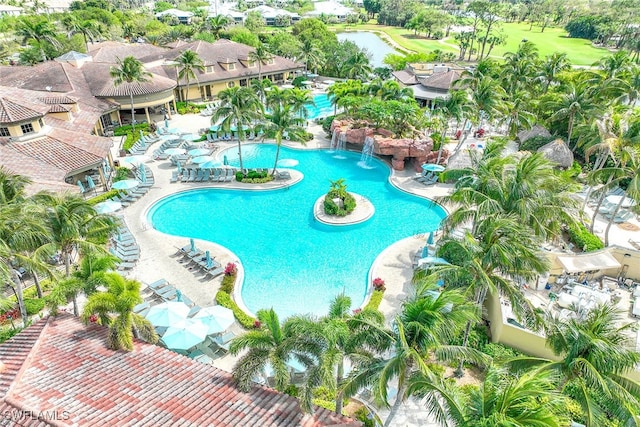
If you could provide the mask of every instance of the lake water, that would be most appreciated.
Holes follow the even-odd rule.
[[[370,55],[371,53],[371,63],[374,68],[385,66],[382,61],[386,55],[390,53],[398,53],[397,51],[387,44],[379,37],[375,34],[371,32],[357,31],[359,32],[346,32],[338,33],[337,35],[338,41],[347,40],[351,41],[361,48],[365,48]]]

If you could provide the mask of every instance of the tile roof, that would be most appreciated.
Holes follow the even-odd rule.
[[[64,95],[57,96],[55,95],[50,95],[52,96],[48,96],[37,98],[41,101],[46,104],[73,104],[77,103],[77,100],[68,96]]]
[[[398,71],[393,71],[392,74],[399,82],[405,85],[413,85],[418,83],[418,81],[414,73],[410,72],[406,70],[400,70]]]
[[[65,93],[73,90],[73,86],[64,68],[63,64],[53,61],[48,61],[32,66],[0,66],[0,82],[3,85],[43,92],[61,92]]]
[[[168,49],[148,44],[128,43],[123,43],[112,41],[106,41],[99,43],[90,45],[89,55],[93,58],[93,62],[115,64],[117,59],[123,59],[130,56],[140,59],[151,54],[160,54]]]
[[[0,97],[0,123],[4,124],[21,122],[32,119],[36,119],[43,116],[43,114],[16,102],[10,101],[8,98]]]
[[[249,393],[242,393],[234,387],[231,375],[212,366],[196,362],[158,346],[136,341],[132,352],[116,352],[106,348],[107,328],[95,325],[86,326],[70,314],[56,317],[42,320],[0,345],[0,360],[4,365],[0,367],[0,409],[6,414],[18,409],[40,413],[67,415],[67,420],[42,424],[37,420],[26,420],[22,425],[61,425],[93,426],[100,425],[137,426],[206,426],[359,426],[360,423],[318,407],[313,415],[301,413],[297,399],[263,386],[255,385]],[[19,425],[6,420],[1,425]]]
[[[449,71],[431,74],[432,75],[422,78],[420,78],[419,81],[421,85],[428,89],[445,90],[449,90],[452,86],[454,82],[460,78],[460,72],[456,70],[449,70]]]
[[[112,77],[110,75],[110,70],[113,65],[102,63],[87,63],[82,68],[86,81],[90,88],[92,95],[98,97],[128,97],[130,88],[135,96],[157,93],[171,90],[176,86],[176,82],[164,76],[158,75],[152,75],[147,82],[139,83],[136,82],[130,83],[125,82],[118,86],[114,85]]]

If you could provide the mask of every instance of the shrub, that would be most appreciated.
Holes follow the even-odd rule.
[[[224,273],[227,276],[235,276],[237,273],[237,267],[235,263],[231,262],[230,262],[226,265]]]
[[[373,286],[376,291],[385,291],[386,289],[385,285],[385,281],[381,278],[378,277],[373,280]]]
[[[284,393],[293,397],[298,397],[299,395],[299,389],[296,385],[292,384],[290,384],[285,388]]]
[[[130,171],[128,168],[124,167],[117,167],[115,177],[113,178],[113,182],[124,180],[129,178]]]
[[[375,426],[374,417],[370,417],[370,413],[369,409],[365,406],[363,406],[354,412],[353,417],[357,420],[362,422],[363,426],[364,427],[373,427]]]
[[[114,128],[114,136],[122,136],[130,134],[133,132],[132,125],[128,124]],[[136,123],[136,127],[135,129],[138,133],[141,129],[145,133],[149,132],[149,126],[147,122],[143,123]]]
[[[242,326],[247,329],[253,329],[256,319],[248,315],[243,311],[240,308],[232,299],[230,294],[220,290],[216,295],[216,300],[218,304],[224,307],[231,309],[233,312],[235,317]]]
[[[335,390],[332,390],[327,387],[323,386],[320,386],[313,390],[313,397],[321,400],[330,401],[335,400],[336,396],[336,394]]]
[[[116,189],[112,189],[112,190],[91,198],[86,201],[91,205],[95,205],[96,204],[112,198],[118,195],[120,191]]]
[[[330,132],[331,126],[331,125],[335,117],[336,116],[327,116],[322,122],[322,127],[325,132],[327,135],[331,135],[331,130]]]
[[[221,285],[220,290],[227,293],[231,295],[233,293],[236,277],[235,275],[227,275],[225,274],[222,280],[222,284]]]
[[[329,410],[335,412],[336,407],[335,406],[335,401],[328,401],[320,399],[312,399],[312,403],[318,406]],[[346,414],[343,409],[343,415],[347,415]]]
[[[18,327],[16,328],[8,327],[6,328],[0,328],[0,343],[2,343],[11,338],[17,334],[23,329]]]
[[[188,102],[176,102],[176,107],[178,114],[184,115],[185,114],[196,114],[206,108],[206,105],[202,104],[196,104]]]
[[[382,300],[384,295],[384,291],[378,290],[374,290],[369,301],[365,307],[364,309],[367,310],[373,310],[377,311]]]
[[[244,177],[244,173],[241,171],[237,171],[235,175],[236,181],[241,182],[243,181]]]
[[[42,311],[45,305],[45,299],[43,298],[38,298],[34,299],[26,299],[25,298],[24,303],[26,310],[26,311],[29,316],[34,315]]]
[[[497,361],[504,360],[520,356],[523,354],[514,349],[498,343],[489,343],[484,346],[482,352],[490,356]]]
[[[345,190],[346,186],[342,189],[332,188],[325,197],[324,202],[324,212],[329,215],[345,216],[352,212],[356,206],[355,198]],[[338,206],[334,200],[335,199],[341,199],[343,203],[342,207]]]
[[[604,248],[604,244],[598,237],[593,234],[585,227],[581,224],[572,224],[568,229],[569,239],[577,248],[581,249],[585,252],[589,252],[598,250]]]

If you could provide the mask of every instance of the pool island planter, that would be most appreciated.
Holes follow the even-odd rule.
[[[343,226],[357,224],[367,221],[374,215],[375,211],[374,205],[370,201],[370,200],[358,194],[349,192],[349,194],[357,200],[356,208],[349,214],[345,216],[330,215],[325,213],[324,208],[324,203],[326,195],[323,195],[316,200],[313,210],[315,220],[324,224],[338,226]]]

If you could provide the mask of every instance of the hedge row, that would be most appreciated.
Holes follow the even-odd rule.
[[[375,310],[377,311],[382,300],[384,295],[384,291],[378,290],[374,290],[369,301],[365,307],[364,309],[367,310]]]
[[[235,317],[242,326],[247,329],[251,329],[255,328],[256,319],[248,315],[242,310],[240,308],[231,297],[231,295],[221,290],[216,294],[216,300],[218,304],[224,307],[231,309],[233,312]]]
[[[576,224],[570,226],[568,230],[569,238],[572,243],[577,247],[575,248],[581,249],[585,252],[589,252],[598,250],[604,248],[604,244],[598,237],[593,234],[585,227],[581,224]]]

